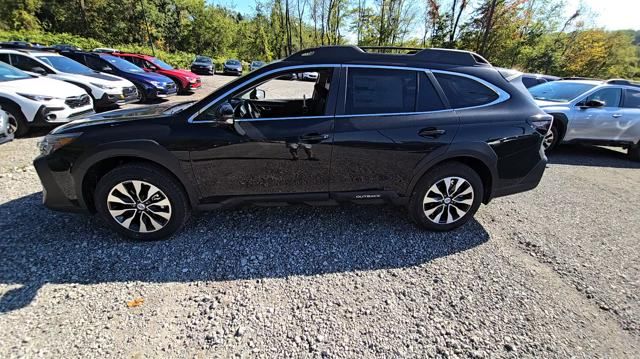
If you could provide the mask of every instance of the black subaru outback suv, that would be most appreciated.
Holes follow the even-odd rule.
[[[553,120],[536,106],[520,81],[520,74],[496,69],[476,53],[428,48],[408,54],[369,53],[358,47],[338,46],[304,50],[232,81],[200,101],[112,111],[57,127],[40,144],[41,155],[33,161],[44,188],[44,204],[54,210],[96,212],[112,229],[128,237],[145,240],[169,237],[183,226],[192,210],[206,210],[259,202],[292,203],[386,202],[406,206],[412,220],[429,230],[448,231],[469,221],[480,206],[493,198],[531,189],[538,185],[547,163],[541,143]],[[290,74],[300,79],[304,73],[318,73],[316,82],[280,80]]]

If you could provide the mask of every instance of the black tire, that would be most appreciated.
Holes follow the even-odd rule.
[[[630,160],[640,162],[640,141],[636,144],[631,146],[627,149],[627,153]]]
[[[188,198],[179,182],[167,171],[159,166],[143,163],[131,163],[117,167],[106,174],[98,181],[94,195],[94,202],[99,217],[111,228],[118,233],[128,238],[145,241],[165,239],[174,234],[182,228],[188,219],[191,211]],[[131,209],[126,209],[127,213],[117,217],[121,218],[124,224],[127,218],[132,218],[129,222],[129,229],[115,219],[110,211],[109,205],[113,211],[117,211],[113,201],[108,203],[107,199],[111,191],[117,186],[124,183],[130,189],[134,185],[128,181],[142,181],[159,189],[161,194],[158,198],[169,202],[169,218],[165,223],[155,222],[162,225],[150,232],[142,232],[143,228],[148,226],[152,218],[158,219],[155,207],[161,208],[163,213],[167,213],[166,206],[157,206],[149,204],[145,210]],[[152,200],[156,197],[151,193],[153,189],[147,189],[146,196],[141,195],[137,197],[146,202]],[[139,187],[144,189],[139,194],[144,192],[145,184]],[[138,230],[134,227],[137,218]],[[133,198],[129,191],[128,199]],[[149,228],[153,228],[152,224]]]
[[[543,146],[545,150],[545,153],[551,153],[555,148],[560,141],[560,132],[557,126],[553,125],[543,140]],[[549,138],[551,138],[551,142],[550,143],[548,142]]]
[[[417,183],[411,195],[408,207],[409,216],[415,223],[424,228],[435,231],[448,231],[460,227],[473,217],[481,204],[484,191],[483,183],[479,175],[471,168],[459,162],[449,162],[437,166],[427,172]],[[429,196],[430,199],[439,198],[431,203],[424,203],[427,194],[433,186],[443,190],[437,184],[444,186],[445,179],[455,177],[463,179],[467,183],[457,180],[451,181],[454,191],[450,196],[437,197]],[[469,187],[472,191],[472,199],[466,193]],[[428,218],[427,213],[431,210],[435,211]],[[452,223],[446,223],[450,216]],[[470,202],[468,205],[461,202]]]
[[[9,115],[8,122],[9,120],[9,133],[11,133],[16,137],[20,137],[24,136],[28,133],[30,128],[29,124],[26,119],[21,110],[15,106],[11,105],[2,105],[2,109]]]
[[[136,102],[143,104],[147,102],[148,100],[148,98],[145,89],[141,86],[136,86],[139,94],[139,100]]]

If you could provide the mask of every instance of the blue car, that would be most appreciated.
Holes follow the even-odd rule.
[[[165,76],[152,72],[148,72],[130,62],[115,56],[104,53],[95,53],[75,51],[60,51],[61,54],[83,64],[88,67],[94,70],[115,75],[126,79],[132,82],[137,88],[140,95],[140,102],[142,103],[159,98],[177,95],[177,86],[173,80]]]

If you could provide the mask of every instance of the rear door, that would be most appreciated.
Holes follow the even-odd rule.
[[[335,124],[330,188],[331,192],[391,191],[398,193],[404,193],[419,162],[433,153],[444,153],[454,137],[458,127],[458,119],[454,111],[448,109],[441,95],[432,82],[433,74],[421,69],[414,69],[368,66],[348,65],[342,70],[346,83],[341,86],[342,93],[338,97],[343,100],[338,107]]]

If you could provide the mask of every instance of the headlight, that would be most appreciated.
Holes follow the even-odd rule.
[[[38,95],[30,94],[18,93],[18,95],[22,96],[31,100],[40,102],[54,100],[52,99],[56,99],[57,98],[52,96]]]
[[[148,81],[157,88],[163,89],[165,87],[165,83],[156,81]]]
[[[111,86],[95,83],[89,83],[92,85],[97,87],[101,89],[109,90],[117,88],[115,86]]]
[[[37,144],[42,156],[50,154],[59,149],[75,141],[82,133],[69,133],[67,134],[62,134],[54,135],[50,134],[44,137],[44,139]]]
[[[197,80],[196,78],[190,77],[186,77],[187,81],[191,83],[195,83]]]

